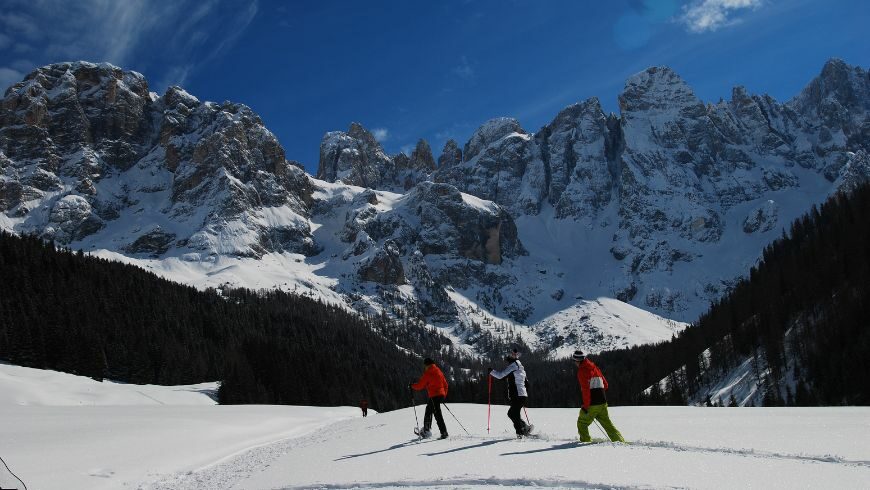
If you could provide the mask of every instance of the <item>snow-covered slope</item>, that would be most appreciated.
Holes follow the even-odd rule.
[[[32,489],[98,490],[102,489],[135,488],[164,474],[186,474],[262,445],[311,433],[322,427],[358,414],[360,410],[346,407],[218,406],[212,398],[217,383],[182,386],[132,385],[97,381],[67,374],[0,364],[0,454],[14,473]],[[0,489],[20,489],[22,484],[0,466]]]
[[[731,100],[705,104],[673,70],[655,66],[630,77],[619,99],[620,114],[605,114],[597,98],[568,106],[536,133],[524,130],[516,119],[502,117],[484,123],[462,148],[451,140],[436,162],[427,143],[421,139],[411,155],[388,155],[370,132],[358,124],[323,136],[317,179],[286,158],[280,144],[250,109],[240,104],[203,102],[176,86],[161,96],[150,92],[143,75],[106,64],[62,63],[40,68],[7,91],[0,106],[0,227],[20,233],[35,233],[69,247],[139,264],[170,278],[201,287],[225,285],[287,289],[369,313],[408,317],[437,326],[467,348],[486,331],[506,338],[514,335],[563,355],[578,347],[590,351],[667,339],[723,295],[754,265],[763,248],[811,206],[870,177],[870,79],[866,70],[832,59],[796,98],[785,103],[735,87]]]
[[[53,371],[36,369],[0,363],[0,406],[73,406],[170,405],[215,405],[218,386],[216,382],[174,386],[140,385],[121,383],[109,381],[99,382],[90,378]]]
[[[864,443],[870,436],[870,409],[859,407],[802,408],[612,407],[610,416],[630,444],[604,443],[585,445],[576,443],[576,409],[531,408],[527,413],[540,435],[539,439],[515,440],[503,406],[492,406],[491,430],[487,432],[487,405],[448,405],[470,434],[466,434],[445,410],[450,439],[417,441],[412,434],[415,419],[412,408],[361,418],[359,408],[271,406],[157,405],[143,398],[147,405],[20,406],[0,398],[0,454],[14,472],[32,489],[94,490],[124,488],[147,490],[315,488],[602,488],[819,488],[860,489],[870,485],[870,446]],[[62,403],[78,395],[82,386],[69,380],[47,372],[39,376],[27,375],[37,391],[38,376],[53,384],[54,393]],[[20,488],[18,482],[0,467],[0,488]],[[0,393],[9,387],[10,366],[0,366]],[[590,428],[594,437],[602,437],[597,427]],[[108,385],[107,391],[123,389],[121,385]],[[171,400],[151,391],[157,399]]]
[[[486,405],[448,405],[470,435],[445,411],[450,439],[417,441],[412,434],[415,419],[412,408],[361,418],[358,407],[218,406],[200,390],[207,387],[149,387],[98,382],[60,373],[0,364],[0,454],[13,471],[32,489],[94,490],[124,488],[147,490],[313,488],[638,488],[867,488],[870,484],[870,446],[861,442],[870,438],[870,408],[773,408],[611,407],[611,418],[631,445],[605,443],[586,445],[576,443],[576,409],[529,408],[528,413],[541,438],[516,441],[503,406],[493,406],[489,433]],[[0,467],[0,488],[20,488],[20,483]],[[602,437],[601,431],[592,426],[592,437]],[[40,403],[23,406],[22,399]]]

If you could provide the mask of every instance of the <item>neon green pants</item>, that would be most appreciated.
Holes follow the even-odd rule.
[[[612,442],[613,441],[624,442],[623,437],[610,420],[608,412],[608,406],[605,402],[604,404],[590,406],[586,412],[581,409],[577,421],[578,433],[582,442],[590,442],[591,439],[588,428],[594,420],[598,420]]]

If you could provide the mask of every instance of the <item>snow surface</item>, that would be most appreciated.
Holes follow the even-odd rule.
[[[95,406],[113,405],[214,405],[219,383],[213,382],[179,386],[137,385],[109,381],[99,382],[90,378],[54,371],[36,369],[0,363],[0,406],[18,405],[23,406],[77,406],[86,405]]]
[[[113,405],[129,385],[107,384],[101,397],[81,391],[93,381],[0,364],[0,394],[13,386],[20,393],[39,393],[42,406],[21,406],[8,397],[0,398],[0,455],[31,489],[104,489],[133,488],[141,490],[319,488],[610,488],[869,488],[870,480],[870,407],[774,408],[612,407],[611,417],[630,444],[602,442],[586,446],[576,441],[576,409],[530,408],[527,413],[540,435],[537,439],[515,440],[503,406],[491,407],[491,432],[487,433],[487,405],[449,404],[449,408],[471,434],[466,435],[448,411],[444,411],[450,439],[417,441],[412,433],[416,416],[411,408],[361,418],[358,408],[272,406],[158,405],[142,397],[143,405]],[[167,403],[179,387],[149,387],[148,394]],[[0,488],[16,488],[17,481],[0,468]],[[77,395],[89,404],[68,406]],[[418,405],[415,414],[422,419],[424,406]],[[591,427],[592,436],[603,436],[597,427]]]

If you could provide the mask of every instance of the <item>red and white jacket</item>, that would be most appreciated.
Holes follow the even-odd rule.
[[[606,403],[606,397],[605,392],[608,388],[608,384],[600,370],[592,361],[586,358],[580,364],[578,368],[577,375],[578,382],[580,386],[582,397],[582,408],[587,409],[592,405],[597,405]]]

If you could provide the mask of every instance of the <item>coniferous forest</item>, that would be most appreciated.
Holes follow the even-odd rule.
[[[14,364],[134,383],[181,384],[220,380],[219,402],[326,405],[354,405],[365,397],[376,411],[392,409],[410,404],[407,383],[420,377],[423,356],[436,357],[455,382],[454,395],[470,399],[474,380],[458,366],[475,364],[453,353],[446,338],[415,322],[362,317],[335,306],[280,291],[220,290],[201,291],[160,278],[137,267],[56,248],[38,238],[0,233],[0,359]],[[500,349],[498,340],[489,339],[493,349]]]
[[[591,356],[609,381],[608,400],[611,405],[681,405],[749,358],[764,394],[763,405],[865,405],[870,403],[870,362],[870,254],[870,182],[847,194],[838,194],[790,225],[788,232],[765,248],[761,260],[738,285],[686,330],[667,342],[613,351]],[[522,358],[531,382],[529,406],[562,407],[579,406],[579,390],[571,360],[550,360],[546,352],[532,352]],[[501,384],[492,399],[503,400]]]
[[[268,403],[325,405],[354,404],[366,397],[377,411],[395,409],[410,404],[407,383],[421,374],[421,356],[435,357],[451,381],[449,401],[486,403],[489,396],[485,379],[486,366],[500,367],[500,353],[519,345],[530,380],[530,406],[578,406],[579,394],[571,361],[549,359],[546,352],[530,352],[519,340],[482,335],[478,342],[495,359],[493,363],[458,354],[447,339],[413,319],[365,318],[333,305],[279,291],[200,290],[164,280],[139,268],[60,249],[39,239],[0,233],[0,359],[16,364],[135,383],[178,384],[221,380],[220,403]],[[762,259],[737,286],[694,324],[669,342],[592,355],[609,380],[608,398],[611,404],[683,404],[706,385],[750,357],[758,367],[758,382],[766,388],[765,405],[870,404],[870,389],[865,381],[870,375],[870,238],[870,185],[864,185],[849,195],[838,195],[793,223],[787,233],[765,248]],[[491,396],[493,403],[504,402],[504,382],[495,382]]]
[[[764,391],[763,405],[867,405],[870,401],[870,330],[870,184],[864,184],[850,194],[838,194],[794,222],[783,236],[766,247],[761,260],[731,292],[716,303],[690,327],[669,342],[604,353],[593,358],[603,370],[610,383],[608,398],[613,404],[682,404],[742,362],[751,359],[757,381]],[[566,392],[554,405],[573,395]]]

